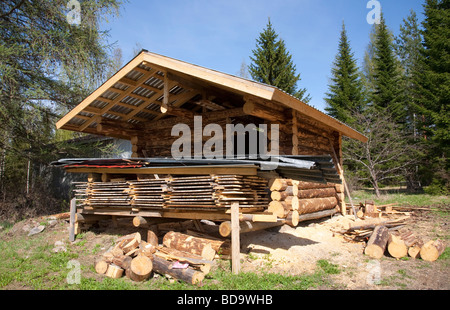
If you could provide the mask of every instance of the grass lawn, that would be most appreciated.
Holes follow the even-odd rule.
[[[423,193],[409,193],[404,190],[398,189],[384,189],[380,190],[381,194],[380,198],[375,195],[373,190],[367,189],[363,190],[359,190],[352,192],[351,196],[354,203],[363,202],[366,200],[373,200],[376,204],[380,205],[385,204],[396,203],[400,205],[409,206],[435,206],[444,204],[449,206],[450,202],[450,196],[436,196]],[[348,201],[348,198],[345,199]]]

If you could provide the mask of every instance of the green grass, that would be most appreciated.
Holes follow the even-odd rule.
[[[360,190],[352,192],[351,196],[354,203],[360,202],[364,202],[366,200],[372,200],[379,205],[392,203],[396,203],[400,205],[411,206],[428,206],[445,204],[448,205],[450,204],[450,196],[439,196],[431,195],[423,193],[409,193],[403,190],[397,189],[390,189],[388,190],[381,190],[381,196],[377,197],[373,192],[373,190]]]
[[[38,290],[133,290],[139,289],[188,290],[196,289],[209,290],[301,290],[318,287],[324,285],[333,286],[330,276],[339,272],[338,267],[325,260],[318,260],[316,269],[313,273],[296,276],[265,272],[243,272],[237,275],[231,273],[229,261],[219,261],[218,267],[212,272],[208,274],[200,287],[177,281],[170,281],[165,277],[160,275],[141,283],[136,283],[126,278],[114,279],[96,275],[93,263],[89,262],[84,265],[80,265],[81,272],[80,283],[76,284],[69,284],[67,280],[68,275],[71,270],[68,266],[69,260],[82,260],[85,250],[85,240],[81,240],[76,244],[67,244],[67,252],[56,253],[52,251],[53,245],[44,234],[26,238],[16,238],[6,241],[0,241],[0,285],[0,289],[20,288]],[[98,251],[98,246],[94,246],[94,251]]]

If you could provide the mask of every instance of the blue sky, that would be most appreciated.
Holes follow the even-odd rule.
[[[109,43],[115,42],[123,51],[124,64],[132,58],[136,44],[150,51],[230,74],[237,74],[243,61],[250,65],[249,57],[256,45],[256,38],[265,27],[269,16],[275,30],[284,41],[302,78],[299,86],[306,87],[312,98],[310,104],[323,111],[325,104],[323,99],[329,81],[332,63],[337,51],[342,22],[345,22],[352,49],[360,65],[369,40],[369,35],[372,25],[367,24],[366,17],[371,10],[366,7],[368,0],[271,0],[178,0],[164,1],[131,0],[122,7],[119,17],[112,18],[104,27],[110,31]],[[423,18],[423,0],[379,0],[388,26],[397,36],[402,19],[407,17],[412,8],[417,14],[421,22]]]

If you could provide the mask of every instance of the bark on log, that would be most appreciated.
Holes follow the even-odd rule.
[[[437,260],[442,253],[443,253],[445,249],[445,245],[440,239],[434,241],[432,240],[429,241],[422,246],[420,252],[420,256],[423,260],[432,262],[433,261]]]
[[[299,214],[313,213],[314,212],[335,208],[337,204],[337,200],[336,197],[326,197],[328,198],[323,198],[303,199],[299,199]]]
[[[319,183],[313,182],[299,181],[298,185],[298,189],[300,190],[309,189],[326,188],[333,186],[329,184]]]
[[[316,198],[333,197],[337,194],[335,188],[317,188],[315,189],[303,189],[298,191],[298,198],[302,199],[309,198]]]
[[[390,255],[395,258],[401,258],[407,256],[408,249],[404,242],[400,237],[395,235],[395,234],[390,233],[389,235],[387,249]]]
[[[176,279],[192,284],[201,284],[204,278],[204,273],[200,271],[194,270],[193,268],[179,269],[173,269],[171,262],[164,259],[156,256],[153,262],[153,270],[158,273],[164,275],[166,274],[171,276]]]
[[[148,257],[144,255],[139,255],[132,259],[130,266],[128,275],[130,279],[134,281],[139,282],[143,281],[149,278],[153,269],[153,265],[152,260]]]
[[[114,257],[112,263],[120,267],[125,270],[129,269],[132,261],[133,259],[129,256],[123,255],[119,257]]]
[[[180,233],[172,231],[167,233],[166,233],[163,239],[163,244],[167,247],[174,248],[178,250],[187,252],[195,254],[202,256],[205,260],[213,260],[215,255],[215,251],[212,247],[211,243],[206,242],[198,238]]]
[[[379,225],[375,227],[372,234],[367,243],[367,245],[364,251],[364,253],[372,258],[374,258],[378,259],[382,257],[385,251],[387,242],[389,237],[389,229],[384,226]]]

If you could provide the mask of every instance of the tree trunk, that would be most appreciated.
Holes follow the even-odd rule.
[[[188,235],[183,234],[176,232],[172,231],[167,233],[166,233],[163,239],[163,244],[167,247],[174,248],[178,250],[187,252],[195,254],[202,256],[205,260],[213,260],[215,255],[215,251],[212,247],[211,243],[206,242],[198,238]]]
[[[371,236],[368,241],[364,253],[369,256],[369,257],[378,259],[382,257],[385,251],[389,236],[389,229],[384,226],[380,226],[380,225],[375,227],[373,231]]]

